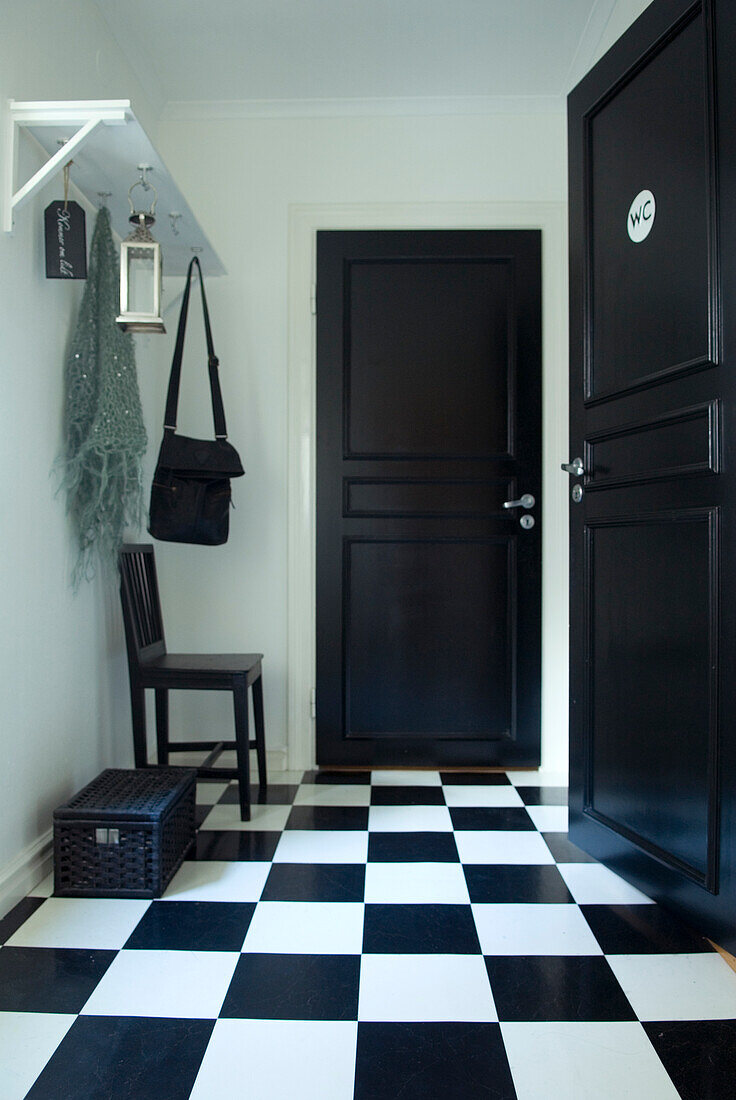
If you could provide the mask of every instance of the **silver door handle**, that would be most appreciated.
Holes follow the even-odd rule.
[[[503,505],[504,509],[508,509],[521,507],[527,509],[529,509],[533,507],[535,503],[534,495],[526,493],[528,494],[523,494],[521,498],[517,500],[505,501]]]
[[[574,476],[582,476],[585,472],[582,460],[581,458],[577,457],[569,463],[562,463],[560,468],[564,471]]]

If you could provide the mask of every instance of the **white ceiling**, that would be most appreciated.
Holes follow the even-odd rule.
[[[561,97],[587,70],[616,0],[154,0],[94,0],[151,99],[160,107],[185,101],[220,103],[254,101],[445,99],[459,97]]]

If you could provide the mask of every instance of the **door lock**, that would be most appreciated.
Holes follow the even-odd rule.
[[[531,494],[527,493],[522,495],[520,499],[516,500],[505,501],[503,505],[504,509],[518,508],[531,509],[535,504],[535,497]]]
[[[584,491],[581,485],[577,484],[572,488],[571,494],[571,498],[574,503],[580,503],[582,500]]]

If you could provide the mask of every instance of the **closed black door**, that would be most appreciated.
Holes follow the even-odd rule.
[[[736,946],[736,792],[734,688],[736,621],[736,472],[734,468],[736,229],[734,111],[736,107],[736,4],[657,0],[573,92],[569,101],[571,269],[571,458],[580,458],[585,472],[570,477],[571,501],[571,838],[656,899],[675,908],[721,943]]]
[[[541,430],[540,232],[536,231],[319,232],[317,244],[317,756],[319,764],[537,765],[540,750]],[[503,507],[524,497],[524,505]]]

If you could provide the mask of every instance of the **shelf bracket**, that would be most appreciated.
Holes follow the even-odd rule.
[[[29,103],[10,100],[7,105],[6,124],[6,150],[3,186],[3,229],[5,233],[12,233],[14,213],[56,174],[61,171],[63,167],[101,125],[124,125],[132,113],[130,101],[48,102]],[[76,133],[25,183],[16,192],[15,181],[18,154],[18,136],[20,128],[50,126],[78,127]]]

